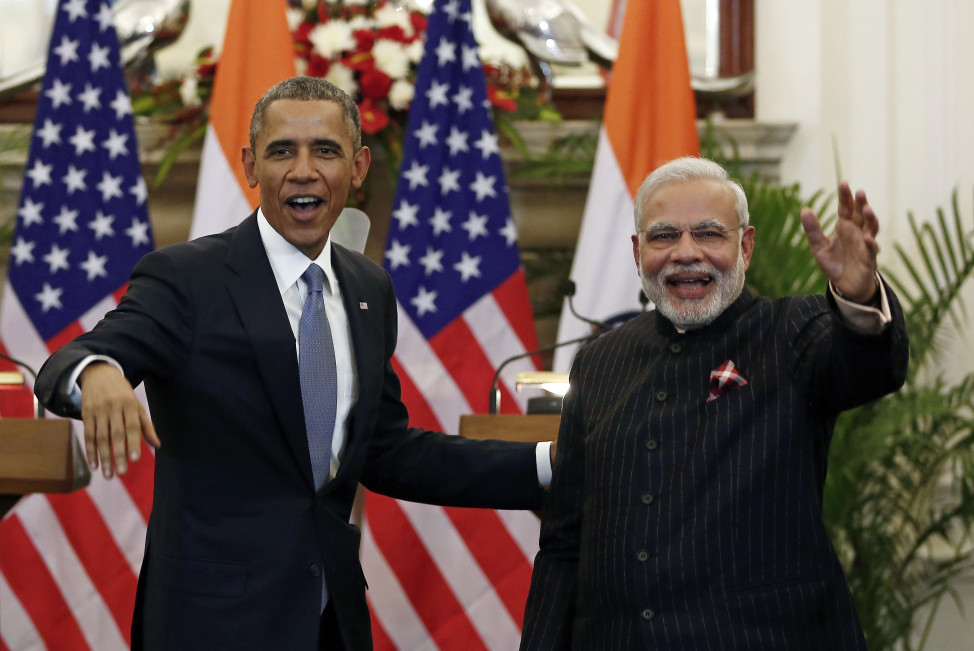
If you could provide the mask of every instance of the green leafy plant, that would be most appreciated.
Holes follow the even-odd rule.
[[[962,217],[955,195],[949,215],[941,209],[934,220],[921,222],[909,214],[913,246],[895,245],[892,252],[905,274],[882,270],[900,298],[911,340],[911,364],[906,385],[897,393],[843,414],[837,424],[831,446],[829,473],[824,496],[824,519],[846,572],[870,650],[918,651],[924,648],[935,616],[945,596],[957,597],[951,581],[974,566],[971,529],[974,524],[974,372],[950,382],[937,369],[938,353],[951,325],[958,332],[967,318],[961,292],[974,275],[974,220]],[[767,296],[824,291],[825,281],[809,252],[797,217],[802,205],[811,205],[821,216],[830,208],[832,198],[821,191],[804,200],[799,186],[778,187],[755,177],[743,184],[751,202],[751,219],[756,228],[756,245],[747,283],[754,290]]]

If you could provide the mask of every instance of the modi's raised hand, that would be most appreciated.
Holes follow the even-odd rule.
[[[824,235],[816,215],[809,207],[802,210],[801,220],[810,248],[818,265],[840,295],[847,300],[866,305],[874,299],[877,289],[876,281],[878,245],[876,241],[879,225],[875,214],[869,205],[864,191],[859,190],[854,196],[847,182],[841,182],[838,191],[838,218],[831,237]]]

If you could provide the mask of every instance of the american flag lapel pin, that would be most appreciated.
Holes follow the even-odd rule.
[[[368,308],[368,303],[366,302],[359,302],[359,309],[362,310],[367,310]]]

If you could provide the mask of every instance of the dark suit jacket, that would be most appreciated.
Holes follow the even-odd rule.
[[[540,500],[533,445],[475,442],[409,427],[398,380],[390,364],[396,341],[396,304],[389,275],[365,258],[334,244],[332,258],[348,315],[358,375],[359,398],[350,416],[350,432],[337,477],[315,493],[305,430],[294,338],[259,234],[255,214],[225,233],[162,249],[144,257],[135,268],[125,298],[96,327],[55,353],[42,368],[37,384],[38,397],[57,414],[79,416],[59,390],[69,370],[88,354],[106,354],[119,361],[133,386],[144,381],[152,417],[163,445],[156,453],[154,495],[133,625],[133,647],[152,649],[315,649],[320,607],[320,574],[324,572],[346,649],[371,649],[371,636],[363,573],[358,558],[360,531],[348,521],[358,482],[375,491],[408,500],[500,508],[533,508]]]
[[[834,304],[823,296],[767,300],[746,292],[710,326],[681,335],[655,311],[638,317],[582,349],[574,364],[559,435],[558,455],[527,607],[522,650],[735,650],[866,649],[844,576],[820,517],[829,443],[838,412],[892,392],[904,382],[909,348],[900,309],[888,289],[895,321],[878,336],[861,336],[840,325]],[[712,402],[707,402],[710,372],[731,359],[749,384],[728,388]]]

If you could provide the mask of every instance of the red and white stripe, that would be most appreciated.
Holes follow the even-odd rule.
[[[376,650],[476,650],[507,651],[518,646],[534,556],[538,550],[538,517],[528,512],[449,508],[401,502],[368,492],[366,499],[362,559],[368,581]],[[494,369],[507,358],[533,349],[533,326],[518,299],[518,284],[525,285],[521,271],[469,308],[461,318],[427,341],[400,306],[399,317],[399,341],[393,363],[403,387],[403,398],[409,408],[411,424],[453,433],[463,413],[485,413]],[[525,402],[515,391],[515,373],[538,368],[530,357],[510,363],[501,375],[502,411],[521,414]],[[463,362],[475,370],[453,371]]]
[[[93,475],[89,488],[69,494],[32,495],[21,499],[0,523],[0,650],[51,649],[112,651],[129,648],[132,611],[139,567],[142,561],[147,520],[151,506],[153,467],[151,450],[145,446],[141,463],[131,465],[129,473],[119,480],[106,481],[99,475]],[[99,303],[63,332],[45,343],[34,329],[10,285],[6,285],[0,320],[0,337],[5,351],[15,351],[18,357],[37,369],[54,349],[96,323],[106,311],[114,307],[123,288]],[[74,430],[80,440],[80,426]]]

